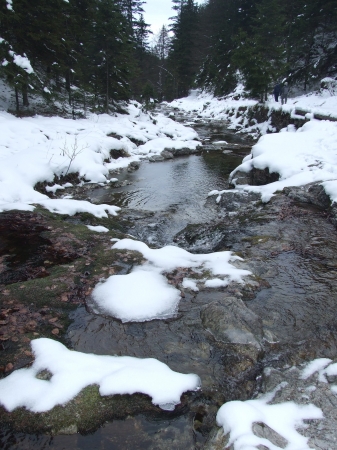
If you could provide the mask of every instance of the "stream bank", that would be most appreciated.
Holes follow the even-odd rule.
[[[288,191],[275,196],[268,205],[261,203],[258,195],[230,192],[224,193],[219,201],[206,195],[213,188],[228,188],[227,176],[245,153],[248,144],[241,141],[240,146],[234,134],[231,150],[228,135],[224,136],[225,124],[216,124],[212,129],[212,142],[227,140],[215,149],[209,145],[203,154],[162,162],[143,162],[138,172],[124,172],[125,179],[132,184],[106,189],[99,186],[79,190],[78,195],[98,202],[118,200],[125,210],[117,218],[97,219],[90,215],[56,216],[41,209],[36,213],[7,213],[2,216],[15,241],[19,224],[33,224],[39,242],[17,263],[29,279],[21,278],[2,286],[3,310],[2,334],[3,338],[2,370],[6,374],[19,367],[23,367],[33,359],[29,347],[29,340],[40,335],[59,339],[76,351],[157,358],[179,372],[198,374],[202,380],[202,391],[184,395],[181,404],[173,413],[159,411],[148,399],[132,396],[129,403],[116,406],[113,397],[98,403],[99,410],[92,409],[93,403],[82,404],[78,397],[71,407],[72,419],[69,423],[65,413],[34,415],[38,428],[34,428],[22,409],[10,415],[1,410],[1,422],[27,434],[14,434],[4,427],[1,438],[3,443],[21,442],[22,448],[70,447],[83,449],[90,444],[102,449],[109,442],[113,448],[203,448],[210,439],[218,408],[226,401],[251,398],[262,389],[263,369],[270,366],[279,369],[323,356],[333,358],[336,353],[335,325],[336,245],[335,229],[329,222],[325,210],[299,201]],[[191,252],[200,253],[229,249],[244,259],[234,264],[253,272],[245,284],[233,283],[226,288],[192,291],[181,286],[185,271],[180,269],[165,275],[183,293],[176,318],[139,323],[123,323],[110,317],[92,313],[90,292],[100,279],[112,274],[128,273],[142,256],[136,252],[110,250],[112,238],[121,238],[131,235],[156,247],[173,242]],[[180,191],[172,192],[169,203],[162,202],[167,196],[167,184],[174,173],[181,182]],[[7,256],[18,251],[9,242],[11,234],[4,246],[3,263],[14,273]],[[110,231],[106,234],[94,233],[86,228],[85,224],[106,226]],[[97,420],[88,428],[89,418],[82,412],[90,409]],[[32,431],[49,432],[57,437],[31,436]],[[82,397],[96,401],[98,392],[85,392]],[[150,173],[158,188],[147,190]],[[192,193],[202,181],[204,186],[195,198]],[[198,129],[211,134],[207,125],[199,124]],[[40,255],[31,261],[34,250]],[[36,321],[29,327],[26,318]],[[208,169],[213,174],[208,185]],[[90,432],[95,433],[87,437],[81,435]],[[60,254],[69,258],[58,260]],[[26,229],[23,239],[30,235]],[[34,276],[46,272],[46,276]],[[109,420],[103,428],[98,427]]]

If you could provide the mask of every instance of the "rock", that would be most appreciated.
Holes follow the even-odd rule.
[[[110,153],[110,157],[113,159],[117,159],[121,157],[126,157],[130,156],[127,151],[126,151],[122,149],[111,149],[109,153]]]
[[[74,424],[65,427],[59,430],[54,430],[52,431],[52,435],[56,434],[59,435],[72,435],[77,433],[78,432],[78,428],[76,424]]]
[[[128,169],[128,172],[134,171],[139,169],[140,165],[140,162],[138,161],[132,161],[129,165],[127,171]]]
[[[178,156],[189,155],[193,153],[194,151],[191,149],[187,147],[183,147],[185,148],[177,149],[174,148],[170,149],[164,149],[164,151],[167,150],[173,154],[174,156]]]
[[[235,187],[235,185],[241,185],[250,184],[250,172],[236,171],[232,178],[229,179],[230,186]]]
[[[286,448],[288,441],[281,436],[275,431],[267,425],[263,423],[255,423],[252,428],[255,435],[261,438],[268,439],[271,443],[280,448]]]
[[[14,366],[12,363],[8,363],[5,367],[5,372],[7,373],[13,370]]]
[[[161,153],[161,156],[165,159],[173,159],[173,155],[172,152],[171,152],[167,150],[163,150]]]
[[[151,162],[163,161],[165,158],[163,156],[159,155],[155,155],[151,156],[147,159]]]
[[[173,240],[181,247],[193,253],[203,253],[212,252],[228,247],[228,242],[232,234],[236,231],[221,223],[209,226],[205,225],[190,225],[176,235]]]
[[[236,344],[240,346],[256,347],[257,351],[252,353],[256,353],[256,359],[261,348],[261,342],[263,338],[263,334],[262,321],[256,314],[246,307],[243,301],[235,297],[226,297],[222,303],[213,302],[201,310],[201,314],[202,324],[204,328],[209,330],[217,341],[227,344]]]
[[[211,432],[203,448],[203,450],[218,450],[231,449],[231,447],[227,447],[228,441],[229,436],[224,434],[223,428],[215,427],[214,427]]]
[[[283,192],[290,198],[298,202],[312,204],[319,207],[319,208],[326,209],[330,207],[331,202],[330,198],[326,193],[323,186],[318,183],[315,183],[304,186],[298,187],[287,187],[283,189]]]
[[[249,184],[253,186],[259,186],[268,184],[279,180],[279,173],[269,172],[269,168],[266,168],[262,170],[254,167],[251,171],[250,174],[250,182]]]

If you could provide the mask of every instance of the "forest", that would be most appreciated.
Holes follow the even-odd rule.
[[[233,91],[238,82],[242,82],[249,96],[264,101],[275,83],[286,80],[306,91],[323,77],[337,76],[337,2],[332,0],[208,0],[199,6],[192,0],[172,0],[172,15],[170,29],[163,26],[158,36],[152,36],[143,16],[144,1],[139,0],[2,0],[0,7],[0,48],[1,76],[15,92],[17,110],[29,107],[29,96],[40,94],[50,103],[66,99],[71,107],[108,112],[117,108],[120,101],[134,99],[144,102],[170,100],[188,95],[189,89],[198,87],[209,90],[219,97]]]

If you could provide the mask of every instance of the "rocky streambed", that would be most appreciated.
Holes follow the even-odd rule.
[[[264,205],[256,194],[225,192],[218,201],[215,196],[207,197],[209,190],[229,188],[228,176],[249,150],[250,143],[227,131],[224,124],[196,123],[196,128],[205,144],[202,154],[155,162],[143,162],[138,170],[131,169],[119,174],[120,184],[114,187],[86,186],[69,190],[76,197],[123,206],[119,216],[100,220],[84,213],[73,217],[54,215],[39,208],[33,213],[15,211],[0,214],[1,285],[0,368],[3,376],[32,363],[30,340],[43,336],[59,340],[74,350],[88,353],[156,358],[178,372],[199,374],[202,384],[201,391],[184,394],[174,411],[161,411],[144,395],[100,397],[96,386],[87,388],[69,404],[57,407],[47,413],[33,414],[19,408],[10,414],[0,408],[0,442],[5,449],[79,448],[142,449],[223,449],[227,439],[215,425],[215,416],[220,406],[227,401],[253,398],[276,386],[280,379],[288,381],[290,387],[276,398],[276,402],[292,399],[305,404],[327,385],[318,386],[316,394],[298,395],[299,389],[305,390],[308,385],[298,386],[294,372],[288,369],[319,357],[336,358],[336,344],[337,239],[330,204],[322,202],[318,189],[286,189]],[[139,253],[127,250],[111,250],[111,239],[131,236],[155,247],[173,243],[193,253],[206,253],[228,249],[242,258],[233,264],[252,272],[244,284],[234,283],[222,288],[202,288],[197,292],[182,287],[183,277],[196,275],[183,268],[165,274],[170,283],[180,289],[182,297],[177,315],[171,319],[124,323],[93,311],[91,292],[99,280],[113,274],[126,274],[143,258]],[[319,405],[329,418],[322,426],[313,448],[334,448],[336,436],[334,429],[335,418],[331,404],[335,404],[335,394],[320,395]],[[86,228],[88,224],[105,226],[109,233],[95,233]],[[255,432],[269,436],[271,432],[262,427]],[[315,437],[315,424],[311,423],[309,436]],[[286,445],[279,437],[272,436],[277,445]]]

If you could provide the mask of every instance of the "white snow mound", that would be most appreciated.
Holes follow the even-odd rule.
[[[128,275],[113,275],[104,282],[97,285],[93,291],[92,296],[100,310],[106,313],[118,318],[124,322],[133,321],[144,321],[171,317],[176,314],[180,298],[180,291],[168,283],[167,279],[161,274],[179,268],[194,268],[199,274],[205,271],[217,276],[214,280],[198,280],[207,287],[216,288],[220,286],[227,286],[232,280],[243,284],[243,277],[252,273],[248,271],[236,268],[229,261],[242,260],[228,251],[205,254],[193,254],[176,246],[166,246],[160,249],[151,249],[145,243],[130,239],[122,239],[115,243],[111,248],[135,251],[141,252],[147,262],[142,265],[136,266]],[[199,291],[196,281],[184,279],[183,287]]]
[[[151,396],[153,404],[168,409],[173,409],[175,405],[179,403],[182,392],[196,390],[200,387],[200,380],[198,376],[193,374],[182,374],[173,371],[165,364],[153,358],[142,359],[125,356],[102,356],[78,352],[69,350],[59,342],[44,338],[32,340],[31,346],[35,355],[35,360],[31,368],[17,370],[0,381],[0,402],[9,412],[19,407],[24,407],[34,412],[45,412],[57,405],[62,405],[73,399],[81,390],[87,386],[95,384],[99,385],[99,391],[102,396],[109,395],[142,393]],[[50,380],[41,380],[36,377],[42,370],[47,370],[53,374]]]

